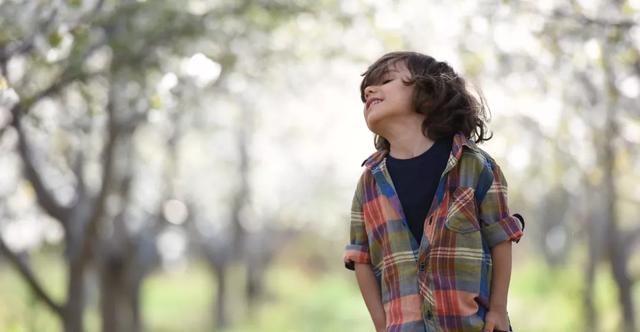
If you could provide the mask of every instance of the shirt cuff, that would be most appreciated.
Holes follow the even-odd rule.
[[[370,263],[370,258],[367,246],[358,245],[354,244],[350,244],[346,246],[343,259],[346,268],[350,270],[355,270],[355,263]]]
[[[483,237],[488,244],[490,248],[504,241],[509,240],[517,243],[523,235],[523,233],[520,220],[514,216],[509,216],[489,224],[485,224],[481,230]]]

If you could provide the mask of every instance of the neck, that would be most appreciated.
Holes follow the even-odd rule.
[[[422,122],[413,120],[403,124],[389,128],[389,130],[382,136],[388,140],[390,144],[390,154],[393,158],[400,159],[409,159],[420,155],[429,149],[435,143],[422,132],[421,126]]]

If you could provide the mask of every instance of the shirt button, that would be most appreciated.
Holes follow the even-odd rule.
[[[424,262],[420,262],[419,266],[419,270],[420,272],[424,272],[425,268],[425,264]]]

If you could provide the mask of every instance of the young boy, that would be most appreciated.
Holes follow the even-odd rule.
[[[350,239],[344,254],[345,266],[355,272],[362,295],[377,331],[422,331],[473,332],[511,331],[507,310],[507,295],[511,270],[511,242],[521,239],[524,222],[518,214],[510,216],[507,204],[507,183],[497,163],[475,144],[491,139],[486,134],[484,104],[466,90],[465,83],[448,64],[416,52],[393,52],[383,56],[367,69],[361,85],[361,98],[365,104],[364,115],[367,126],[375,135],[374,143],[377,151],[362,163],[366,167],[358,182],[352,204]]]

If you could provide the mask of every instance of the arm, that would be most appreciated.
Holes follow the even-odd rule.
[[[507,298],[511,272],[511,265],[512,261],[511,256],[511,241],[503,241],[491,248],[491,254],[493,262],[491,284],[491,292],[489,302],[489,308],[485,320],[484,332],[492,332],[496,330],[505,331],[509,331],[509,322],[507,310]]]
[[[492,248],[491,253],[493,262],[490,304],[490,310],[506,311],[508,290],[510,281],[512,260],[511,251],[512,253],[512,246],[511,241],[504,241]]]
[[[357,281],[365,303],[373,321],[376,331],[385,331],[386,325],[386,321],[384,309],[381,299],[379,287],[371,265],[369,264],[355,263],[355,272]]]
[[[377,331],[384,331],[386,327],[386,321],[384,309],[382,304],[380,291],[377,280],[373,271],[369,251],[368,237],[364,221],[363,200],[363,177],[361,177],[357,185],[352,202],[351,211],[350,234],[350,240],[345,249],[344,262],[347,269],[354,270],[359,287],[374,324]]]
[[[492,167],[486,170],[485,183],[491,183],[480,205],[479,214],[483,239],[491,249],[492,264],[491,289],[489,300],[489,310],[486,316],[484,331],[492,332],[494,328],[506,331],[509,326],[507,310],[507,297],[511,274],[512,256],[512,242],[517,242],[523,234],[518,218],[509,214],[507,191],[507,183],[502,172],[497,164],[493,163]]]
[[[492,332],[494,328],[507,331],[509,326],[507,310],[507,304],[508,290],[510,281],[512,260],[511,255],[512,248],[511,241],[504,241],[492,247],[491,252],[493,264],[492,272],[491,291],[489,306],[489,312],[487,315],[485,330]]]

